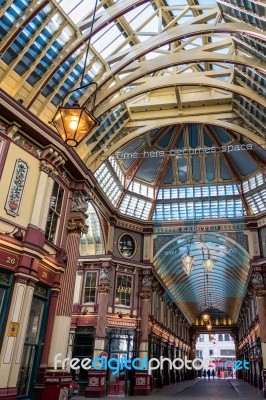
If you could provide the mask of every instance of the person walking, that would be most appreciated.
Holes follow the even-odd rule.
[[[214,380],[215,373],[215,370],[213,369],[211,373]]]
[[[220,380],[221,374],[221,372],[219,368],[217,374],[217,375]]]
[[[206,380],[206,376],[207,374],[205,369],[204,368],[203,373],[204,380]]]
[[[209,368],[207,372],[208,378],[209,381],[210,379],[210,373],[211,375],[210,370]]]

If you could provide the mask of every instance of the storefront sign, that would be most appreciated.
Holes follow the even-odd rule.
[[[131,293],[131,289],[130,287],[126,287],[120,286],[117,288],[117,292],[120,293]]]
[[[8,332],[8,337],[17,337],[19,327],[19,323],[17,322],[10,322]]]
[[[8,269],[14,270],[17,268],[19,260],[19,258],[16,254],[9,252],[5,252],[7,251],[0,250],[0,266],[2,266]]]
[[[38,271],[38,279],[41,281],[50,285],[52,285],[54,280],[54,273],[41,266],[39,266]]]
[[[107,323],[108,326],[116,326],[120,327],[135,328],[136,326],[136,322],[130,322],[118,320],[108,320]]]
[[[96,319],[95,317],[81,316],[79,318],[78,316],[77,322],[77,326],[95,326],[96,324]]]

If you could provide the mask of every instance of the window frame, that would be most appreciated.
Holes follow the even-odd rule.
[[[61,183],[55,180],[54,179],[53,186],[51,196],[50,195],[49,207],[47,215],[47,221],[45,229],[45,238],[47,241],[56,245],[58,237],[58,233],[59,229],[61,223],[62,211],[63,210],[66,197],[65,198],[66,192],[66,190]],[[57,217],[56,227],[54,235],[54,237],[51,241],[51,230],[53,218],[54,215],[58,216]],[[58,185],[58,187],[55,206],[51,208],[51,201],[53,196],[55,185]],[[58,202],[59,194],[61,188],[62,192],[62,199],[60,209],[59,213],[56,209]],[[49,230],[49,234],[47,234],[48,217],[49,217],[51,211],[52,211],[51,216],[52,214]]]
[[[131,284],[129,287],[131,288],[130,295],[130,304],[128,305],[120,303],[118,303],[114,304],[118,307],[120,307],[131,308],[133,303],[134,284],[134,275],[121,272],[118,272],[116,276],[115,293],[115,299],[119,298],[120,300],[120,296],[116,295],[118,294],[117,289],[118,291],[118,278],[121,276],[125,276],[131,279]]]
[[[82,304],[87,305],[93,305],[97,304],[97,300],[98,292],[97,288],[98,282],[98,271],[96,270],[89,270],[88,272],[87,270],[84,276],[82,298]],[[96,274],[95,287],[95,301],[93,302],[85,302],[85,297],[86,285],[87,275],[90,273],[94,273]]]
[[[136,255],[137,249],[137,242],[135,238],[132,234],[125,232],[124,232],[118,237],[117,244],[117,248],[119,253],[123,258],[127,259],[131,259]],[[134,246],[134,250],[131,256],[126,256],[121,252],[120,247],[120,242],[123,237],[124,236],[128,236],[133,240]]]

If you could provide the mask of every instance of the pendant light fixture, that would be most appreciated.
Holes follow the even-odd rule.
[[[61,104],[51,122],[51,123],[56,129],[63,140],[70,147],[76,147],[91,131],[95,125],[99,125],[100,123],[94,115],[95,104],[98,87],[97,82],[92,82],[88,84],[84,85],[84,78],[90,47],[91,40],[97,5],[97,0],[96,0],[93,14],[91,28],[88,41],[81,80],[79,87],[68,92],[63,99]],[[84,106],[80,106],[79,101],[75,100],[73,105],[69,106],[66,101],[70,94],[80,91],[90,89],[91,96],[87,100]],[[86,107],[89,103],[91,108],[89,111]]]
[[[204,322],[208,322],[210,319],[210,315],[206,313],[207,314],[203,314],[202,317],[202,318]]]
[[[211,272],[215,264],[215,262],[211,257],[209,250],[208,251],[207,258],[202,261],[202,265],[204,266],[206,272]],[[205,257],[203,251],[203,258]]]
[[[212,330],[212,326],[210,322],[209,324],[206,325],[207,330],[210,331]]]
[[[189,254],[189,250],[188,249],[187,255],[181,258],[183,264],[182,267],[185,273],[188,275],[193,271],[194,267],[194,257],[193,257]]]
[[[190,275],[194,268],[195,257],[193,257],[190,253],[191,246],[193,241],[194,237],[198,238],[202,244],[202,245],[206,247],[208,252],[207,254],[207,258],[205,258],[204,250],[202,247],[202,251],[203,259],[202,264],[204,267],[206,272],[211,272],[215,265],[215,261],[211,258],[211,255],[208,247],[203,241],[202,243],[202,238],[196,233],[195,222],[195,204],[194,189],[194,185],[192,188],[193,197],[192,200],[193,202],[192,207],[193,213],[193,217],[192,234],[191,239],[188,245],[188,241],[187,243],[187,254],[181,258],[182,263],[182,267],[184,271],[187,275]]]

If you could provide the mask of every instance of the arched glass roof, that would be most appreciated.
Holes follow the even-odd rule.
[[[180,126],[173,126],[154,130],[133,140],[128,144],[108,158],[95,172],[95,176],[110,202],[123,214],[145,220],[162,221],[228,218],[240,218],[246,215],[257,214],[266,210],[266,190],[264,172],[264,168],[266,157],[266,151],[259,146],[249,143],[248,149],[244,142],[238,140],[236,133],[216,126],[193,124],[187,124]]]
[[[191,233],[182,234],[170,241],[155,255],[154,260],[155,269],[167,288],[168,295],[171,300],[177,303],[181,310],[185,313],[192,323],[194,323],[199,314],[208,307],[212,307],[223,312],[230,317],[232,321],[235,321],[244,295],[246,291],[246,282],[249,271],[249,255],[246,249],[244,248],[233,239],[224,235],[217,233],[202,233],[198,235]],[[195,266],[193,272],[188,276],[183,272],[181,259],[187,252],[188,247],[191,256],[195,257]],[[212,259],[216,262],[212,272],[206,273],[202,265],[203,257],[202,252],[206,254],[208,250]]]
[[[68,92],[79,88],[83,70],[85,84],[96,80],[100,89],[97,93],[95,115],[101,123],[76,149],[85,164],[95,175],[99,188],[114,211],[125,217],[151,222],[155,225],[175,221],[191,223],[211,219],[239,220],[245,216],[265,212],[266,203],[265,161],[266,157],[265,69],[265,1],[254,0],[98,0],[89,55],[86,60],[87,43],[91,31],[94,0],[0,0],[0,87],[47,124],[51,121],[59,104]],[[180,235],[154,256],[154,265],[170,296],[193,323],[206,307],[206,281],[202,264],[202,242],[207,246],[216,264],[209,278],[212,307],[225,313],[235,322],[246,287],[249,268],[249,259],[246,249],[226,235],[203,233],[200,238],[194,236],[190,250],[195,259],[195,271],[189,276],[185,276],[178,256],[182,256],[191,240],[191,234]],[[93,208],[88,209],[89,232],[81,238],[81,255],[99,254],[104,251],[100,223]],[[84,105],[92,92],[78,89],[68,100],[71,104],[77,97]],[[234,151],[227,149],[233,145]]]
[[[265,207],[265,57],[265,2],[250,0],[188,0],[181,2],[170,0],[98,0],[88,60],[85,56],[89,36],[91,32],[94,1],[76,0],[37,1],[29,0],[0,0],[1,13],[0,18],[0,83],[2,88],[47,123],[53,118],[56,108],[68,92],[79,87],[82,73],[85,67],[84,84],[96,81],[99,85],[95,113],[101,124],[80,145],[77,150],[82,160],[94,173],[107,199],[121,214],[144,220],[162,221],[191,218],[191,189],[196,197],[195,218],[220,218],[226,209],[231,218],[264,211]],[[247,151],[197,153],[198,148],[247,145],[249,143],[257,147]],[[69,98],[70,104],[76,98],[85,103],[92,92],[79,90]],[[124,156],[132,152],[141,153],[161,152],[163,156],[135,158]],[[244,188],[251,179],[259,180],[259,190]],[[180,190],[184,186],[188,192]]]

